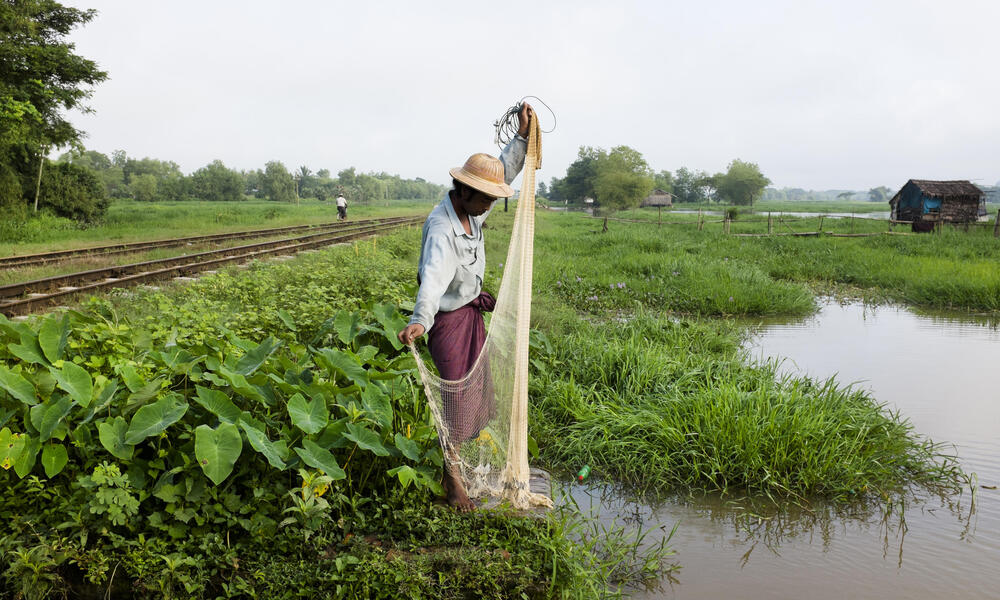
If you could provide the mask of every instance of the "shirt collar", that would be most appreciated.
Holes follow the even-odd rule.
[[[475,233],[475,221],[470,216],[470,228],[472,234],[466,234],[465,230],[455,211],[450,195],[451,194],[446,194],[443,203],[456,236],[463,236],[474,237]]]

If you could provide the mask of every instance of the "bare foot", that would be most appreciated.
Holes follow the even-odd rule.
[[[445,490],[447,503],[460,513],[468,513],[475,510],[475,505],[469,497],[462,483],[449,473],[445,472],[443,483]]]

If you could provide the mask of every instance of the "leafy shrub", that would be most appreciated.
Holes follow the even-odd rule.
[[[40,207],[48,207],[57,215],[85,223],[92,223],[104,216],[109,204],[104,185],[94,171],[82,166],[68,163],[49,164],[43,171],[40,190]]]

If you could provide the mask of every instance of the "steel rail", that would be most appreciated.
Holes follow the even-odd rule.
[[[51,292],[37,294],[0,303],[0,313],[9,316],[24,314],[40,307],[52,305],[55,301],[67,296],[161,279],[172,276],[185,276],[226,264],[251,260],[272,255],[289,254],[335,243],[353,240],[420,222],[423,216],[383,220],[382,224],[357,227],[351,232],[338,231],[223,249],[178,257],[88,271],[60,277],[83,276],[80,281],[91,279],[101,272],[107,275],[118,268],[120,277],[109,276],[102,280],[75,286],[66,286]],[[15,285],[23,287],[22,295],[30,289],[51,289],[53,277]],[[46,282],[35,288],[29,285]]]
[[[289,226],[277,228],[251,230],[177,238],[172,238],[139,242],[121,243],[32,254],[16,255],[0,257],[0,268],[16,268],[46,264],[94,255],[107,256],[139,252],[147,250],[261,237],[312,229],[320,229],[324,230],[342,228],[360,224],[383,222],[387,219],[367,219],[348,222],[342,221],[314,224]]]

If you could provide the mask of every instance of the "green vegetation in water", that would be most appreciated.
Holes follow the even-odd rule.
[[[71,312],[20,323],[0,319],[0,476],[6,492],[0,500],[0,595],[31,598],[68,594],[174,598],[339,596],[395,598],[402,592],[415,598],[513,597],[600,597],[657,577],[669,552],[664,544],[639,552],[640,538],[619,528],[604,531],[569,508],[542,517],[483,511],[467,518],[431,503],[439,488],[441,453],[412,360],[394,337],[406,320],[392,304],[412,295],[410,255],[413,233],[391,236],[377,245],[362,243],[333,249],[288,263],[254,265],[246,272],[225,272],[165,292],[125,290]]]
[[[939,446],[916,435],[907,421],[859,390],[839,387],[834,381],[816,382],[806,378],[777,375],[776,363],[752,364],[742,355],[730,324],[671,320],[639,313],[630,317],[592,324],[568,319],[546,345],[552,350],[535,361],[536,375],[532,381],[532,426],[544,459],[566,471],[578,464],[589,463],[600,477],[624,483],[636,491],[658,493],[700,490],[802,500],[818,496],[842,503],[867,496],[884,497],[901,493],[908,484],[954,489],[963,477],[954,460]]]

